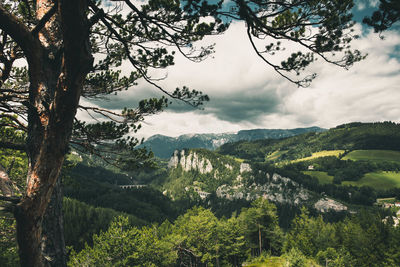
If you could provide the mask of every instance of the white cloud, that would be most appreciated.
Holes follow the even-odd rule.
[[[357,5],[357,9],[360,10],[364,10],[366,8],[366,4],[363,2],[358,2]]]
[[[356,0],[355,3],[357,10],[361,11],[371,7],[372,8],[376,8],[378,6],[379,2],[379,0]]]
[[[216,43],[216,54],[202,63],[192,63],[181,57],[176,57],[176,65],[163,72],[152,73],[162,77],[167,72],[168,78],[160,84],[171,90],[178,86],[187,85],[192,88],[201,90],[210,96],[211,100],[203,111],[190,110],[184,113],[185,108],[178,104],[174,104],[178,108],[147,118],[139,135],[147,137],[156,133],[174,136],[187,133],[206,132],[228,132],[254,128],[286,128],[316,126],[329,128],[343,123],[355,121],[377,121],[390,120],[400,122],[400,75],[399,50],[395,48],[400,42],[400,32],[386,32],[384,42],[377,35],[370,33],[355,41],[353,47],[369,53],[367,59],[357,64],[347,71],[319,60],[311,67],[311,71],[317,70],[318,76],[309,88],[298,88],[277,74],[256,56],[248,42],[243,23],[234,23],[225,35],[206,38],[202,44]],[[118,103],[127,105],[131,102],[136,103],[138,99],[161,94],[147,85],[142,84],[132,90],[122,93],[110,103],[110,108]],[[273,59],[279,62],[283,56],[278,56]],[[284,54],[290,53],[289,48]]]

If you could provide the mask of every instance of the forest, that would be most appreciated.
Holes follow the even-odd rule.
[[[400,197],[400,187],[381,192],[369,187],[346,186],[334,181],[329,184],[321,184],[318,179],[304,173],[310,164],[314,164],[316,172],[325,171],[335,177],[336,172],[345,173],[347,169],[357,171],[353,179],[357,179],[365,173],[378,170],[398,171],[399,164],[396,158],[391,161],[359,161],[344,159],[348,153],[338,156],[328,156],[276,166],[267,160],[263,162],[251,162],[252,174],[240,173],[237,158],[202,149],[194,149],[196,153],[209,159],[214,168],[211,174],[191,170],[184,171],[181,167],[166,170],[164,161],[155,161],[152,169],[131,171],[130,174],[149,186],[141,188],[123,189],[118,186],[130,183],[130,177],[112,166],[101,165],[99,160],[72,152],[63,170],[62,180],[65,194],[63,204],[65,242],[68,250],[68,266],[241,266],[245,264],[252,266],[334,266],[395,266],[399,264],[400,230],[395,224],[397,209],[383,209],[375,205],[377,197]],[[236,176],[241,174],[243,184],[265,183],[265,173],[278,173],[293,180],[311,192],[326,195],[349,205],[351,212],[319,212],[311,206],[297,206],[292,204],[274,203],[262,197],[252,201],[241,199],[228,200],[219,197],[214,193],[204,200],[199,197],[195,191],[179,191],[181,186],[193,184],[211,192],[222,183],[234,182]],[[0,262],[2,266],[18,266],[19,261],[15,236],[15,221],[9,216],[2,216],[1,221]],[[26,157],[11,150],[1,150],[1,165],[8,165],[11,158],[14,162],[13,172],[24,174]],[[166,188],[183,193],[172,198],[160,193]],[[362,132],[367,125],[354,126],[352,132]],[[392,124],[377,123],[378,127],[391,129]],[[326,137],[336,134],[336,127],[325,133]],[[291,138],[308,138],[309,133]],[[238,149],[242,147],[242,142],[237,142]],[[216,182],[215,172],[220,175]]]

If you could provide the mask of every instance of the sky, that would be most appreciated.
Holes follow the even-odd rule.
[[[182,103],[174,101],[164,112],[146,118],[137,136],[146,138],[155,134],[174,136],[195,133],[213,133],[234,132],[245,129],[265,128],[270,129],[283,129],[314,126],[329,128],[345,123],[357,121],[365,122],[386,121],[400,122],[400,32],[398,28],[384,33],[385,39],[381,40],[378,35],[358,24],[356,28],[363,32],[361,38],[351,43],[352,47],[368,54],[367,58],[346,70],[319,60],[308,69],[319,74],[308,88],[300,88],[281,77],[256,56],[246,36],[245,25],[239,22],[234,22],[225,34],[206,38],[200,44],[215,44],[215,54],[199,64],[191,62],[181,56],[175,57],[175,65],[165,70],[152,73],[154,77],[168,77],[159,84],[171,91],[184,85],[203,92],[212,99],[201,110],[192,108]],[[162,95],[159,91],[144,82],[140,82],[138,86],[95,104],[110,109],[118,109],[135,106],[140,99]],[[377,1],[359,0],[355,6],[356,18],[361,18],[377,5]],[[86,114],[80,113],[79,117],[89,119]],[[288,45],[288,53],[292,45]]]

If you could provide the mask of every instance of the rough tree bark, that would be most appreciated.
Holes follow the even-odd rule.
[[[27,58],[30,82],[28,107],[28,130],[27,151],[29,162],[26,193],[20,202],[16,207],[14,213],[17,223],[17,237],[19,248],[21,265],[38,267],[48,265],[41,250],[42,238],[42,226],[43,218],[57,182],[71,136],[73,120],[75,116],[85,77],[92,67],[93,59],[89,47],[89,23],[86,16],[87,4],[86,0],[37,0],[36,5],[39,22],[44,16],[51,16],[41,28],[30,30],[4,9],[0,10],[0,21],[24,52]]]
[[[54,267],[65,266],[67,265],[67,255],[65,245],[64,233],[63,218],[63,199],[62,186],[61,179],[59,178],[53,191],[52,196],[43,219],[42,228],[42,240],[41,249],[45,259],[45,265]]]

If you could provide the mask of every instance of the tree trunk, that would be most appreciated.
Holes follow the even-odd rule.
[[[62,204],[63,206],[63,199],[62,184],[61,179],[58,179],[55,187],[50,201],[43,219],[42,226],[43,227],[42,234],[42,244],[41,248],[45,259],[46,265],[47,266],[55,267],[66,266],[67,260],[67,256],[65,246],[64,234]]]
[[[37,0],[37,13],[40,18],[56,3],[56,13],[45,25],[30,49],[35,52],[28,57],[30,87],[29,92],[28,117],[28,132],[27,145],[29,164],[26,193],[16,208],[14,213],[17,223],[17,236],[21,265],[37,267],[46,266],[65,266],[65,252],[62,229],[61,208],[62,196],[57,189],[54,195],[54,201],[50,206],[48,213],[53,222],[47,221],[42,225],[44,217],[58,179],[71,136],[73,123],[82,89],[84,80],[92,65],[93,61],[90,50],[89,39],[89,24],[86,16],[87,4],[85,0]]]

